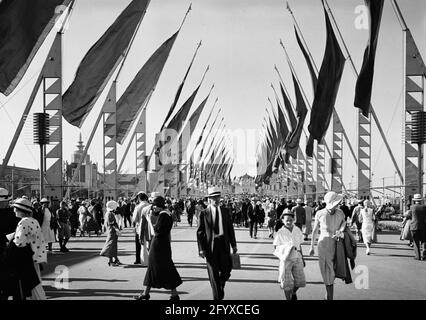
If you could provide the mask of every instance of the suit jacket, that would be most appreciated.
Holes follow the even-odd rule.
[[[249,217],[252,222],[257,222],[260,220],[261,216],[261,210],[262,210],[260,206],[256,205],[255,205],[254,209],[252,204],[249,204],[247,212],[248,217]]]
[[[209,206],[200,213],[198,229],[197,230],[197,239],[199,251],[203,251],[206,253],[206,257],[208,260],[212,252],[212,243],[214,240],[214,228],[211,207]],[[225,253],[230,255],[230,246],[236,247],[236,243],[235,234],[230,215],[229,211],[224,207],[220,207],[222,215],[222,220],[224,237],[225,241]]]
[[[409,215],[410,219],[411,217],[410,230],[414,231],[421,230],[425,230],[426,228],[426,222],[425,224],[426,218],[426,208],[424,205],[416,204],[412,206],[411,207],[410,209],[411,215]]]

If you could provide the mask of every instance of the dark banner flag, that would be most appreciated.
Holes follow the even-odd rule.
[[[367,46],[364,53],[363,62],[361,70],[356,83],[354,106],[362,110],[362,114],[366,117],[368,117],[369,113],[371,99],[375,60],[376,50],[380,26],[384,3],[384,0],[365,0],[365,3],[369,10],[370,16],[369,22],[370,26],[370,34]]]
[[[296,27],[294,27],[297,41],[300,48],[308,66],[308,67],[311,77],[313,89],[313,95],[315,95],[316,88],[318,80],[316,73],[311,60],[310,58],[307,50],[302,43],[302,42],[298,33]]]
[[[307,113],[308,111],[304,100],[302,96],[301,90],[292,70],[292,74],[295,91],[296,100],[296,104],[297,124],[295,130],[293,130],[289,140],[287,144],[287,148],[286,151],[295,159],[297,159],[297,151],[298,151],[301,134],[303,130],[303,127]]]
[[[14,90],[21,80],[37,52],[55,24],[57,17],[64,11],[65,7],[60,6],[68,6],[72,0],[2,0],[0,6],[0,92],[7,96]]]
[[[139,112],[141,107],[150,94],[155,88],[165,65],[177,36],[179,32],[177,32],[164,42],[152,55],[142,67],[125,91],[117,103],[117,142],[121,144],[123,143]]]
[[[285,91],[281,82],[280,83],[280,88],[283,98],[284,102],[284,106],[286,110],[289,117],[289,120],[291,128],[290,128],[292,132],[296,127],[297,125],[297,120],[293,112],[291,103],[289,98],[285,92]]]
[[[306,152],[309,157],[313,157],[313,142],[315,138],[319,143],[324,136],[329,126],[339,87],[344,68],[345,58],[340,48],[325,8],[324,9],[327,33],[327,39],[325,52],[322,64],[320,70],[314,99],[311,112],[310,123],[308,127],[310,135],[306,148]]]
[[[93,107],[116,68],[122,60],[137,27],[143,17],[149,2],[148,0],[133,0],[103,35],[91,48],[86,54],[79,66],[74,80],[63,96],[63,116],[69,123],[75,126],[81,127],[86,117]]]

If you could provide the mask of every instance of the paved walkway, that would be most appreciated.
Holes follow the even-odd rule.
[[[119,267],[108,267],[106,257],[100,257],[99,253],[105,241],[105,236],[77,237],[71,239],[68,246],[70,252],[61,254],[58,250],[58,244],[54,244],[54,252],[48,256],[49,266],[43,273],[43,283],[48,299],[120,299],[129,300],[141,290],[146,268],[134,264],[134,236],[132,228],[124,229],[119,239],[119,258],[124,265]],[[352,272],[354,283],[346,286],[342,280],[336,279],[335,292],[336,300],[361,300],[378,299],[383,300],[426,299],[426,261],[417,261],[413,259],[413,249],[407,246],[406,241],[400,241],[398,234],[378,234],[378,244],[373,245],[370,256],[366,256],[364,244],[359,244],[358,255],[356,262],[358,274]],[[243,268],[233,271],[225,290],[225,300],[280,300],[285,297],[277,282],[278,268],[278,259],[272,255],[273,245],[266,229],[260,229],[257,239],[251,239],[248,234],[248,230],[244,228],[236,228],[236,238]],[[196,227],[189,227],[186,223],[182,223],[172,230],[172,249],[174,261],[184,283],[177,289],[182,300],[211,300],[212,296],[204,260],[197,256]],[[306,258],[305,272],[308,286],[299,290],[298,295],[299,299],[323,299],[325,293],[316,256]],[[165,290],[152,289],[151,300],[169,300],[169,293]],[[69,281],[62,290],[54,283],[59,275],[67,276]],[[310,246],[306,242],[302,247],[306,255]]]

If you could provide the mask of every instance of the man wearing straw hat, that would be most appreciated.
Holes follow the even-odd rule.
[[[232,268],[232,260],[230,252],[230,246],[232,246],[234,255],[237,250],[234,228],[228,210],[224,207],[219,206],[221,195],[221,191],[218,187],[213,187],[208,189],[209,206],[200,213],[199,224],[197,231],[197,239],[199,251],[199,256],[206,259],[207,269],[212,289],[214,300],[222,300],[224,297],[224,289],[226,281],[229,279]]]
[[[426,244],[425,240],[426,226],[426,207],[422,203],[422,196],[419,194],[415,194],[413,197],[413,203],[408,214],[411,219],[410,226],[410,232],[411,230],[414,246],[415,260],[426,260]]]

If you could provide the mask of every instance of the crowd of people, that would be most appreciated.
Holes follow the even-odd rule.
[[[171,300],[179,300],[176,288],[183,282],[172,260],[170,230],[180,222],[191,227],[195,226],[200,257],[206,258],[206,265],[214,300],[224,299],[224,288],[232,269],[232,256],[238,252],[234,228],[247,229],[250,237],[256,239],[260,228],[267,229],[274,248],[274,255],[280,259],[278,281],[287,299],[297,300],[296,291],[306,285],[304,270],[305,263],[301,245],[305,241],[310,241],[309,255],[314,255],[317,235],[319,231],[317,246],[320,270],[326,289],[326,299],[333,300],[333,285],[336,277],[352,283],[348,261],[353,270],[355,263],[357,242],[365,243],[366,255],[370,255],[373,243],[377,243],[378,222],[388,210],[387,203],[377,208],[368,200],[347,200],[334,192],[328,192],[320,202],[260,197],[254,195],[232,196],[222,195],[220,188],[209,188],[208,197],[179,199],[164,197],[155,192],[149,195],[142,191],[131,198],[121,198],[103,203],[103,199],[73,199],[59,202],[43,198],[39,200],[26,197],[12,200],[7,190],[0,187],[0,278],[0,300],[11,296],[15,299],[45,299],[39,268],[47,263],[47,254],[54,250],[53,244],[58,243],[60,252],[68,252],[67,244],[72,237],[106,234],[106,240],[100,255],[108,258],[108,266],[114,267],[121,265],[118,255],[118,243],[121,229],[134,228],[136,258],[134,264],[140,264],[147,267],[144,283],[145,289],[134,299],[149,300],[151,288],[163,288],[171,291]],[[413,195],[413,205],[405,211],[400,240],[407,240],[414,249],[414,259],[426,261],[426,206],[422,205],[422,195]],[[180,220],[185,214],[187,221]]]

